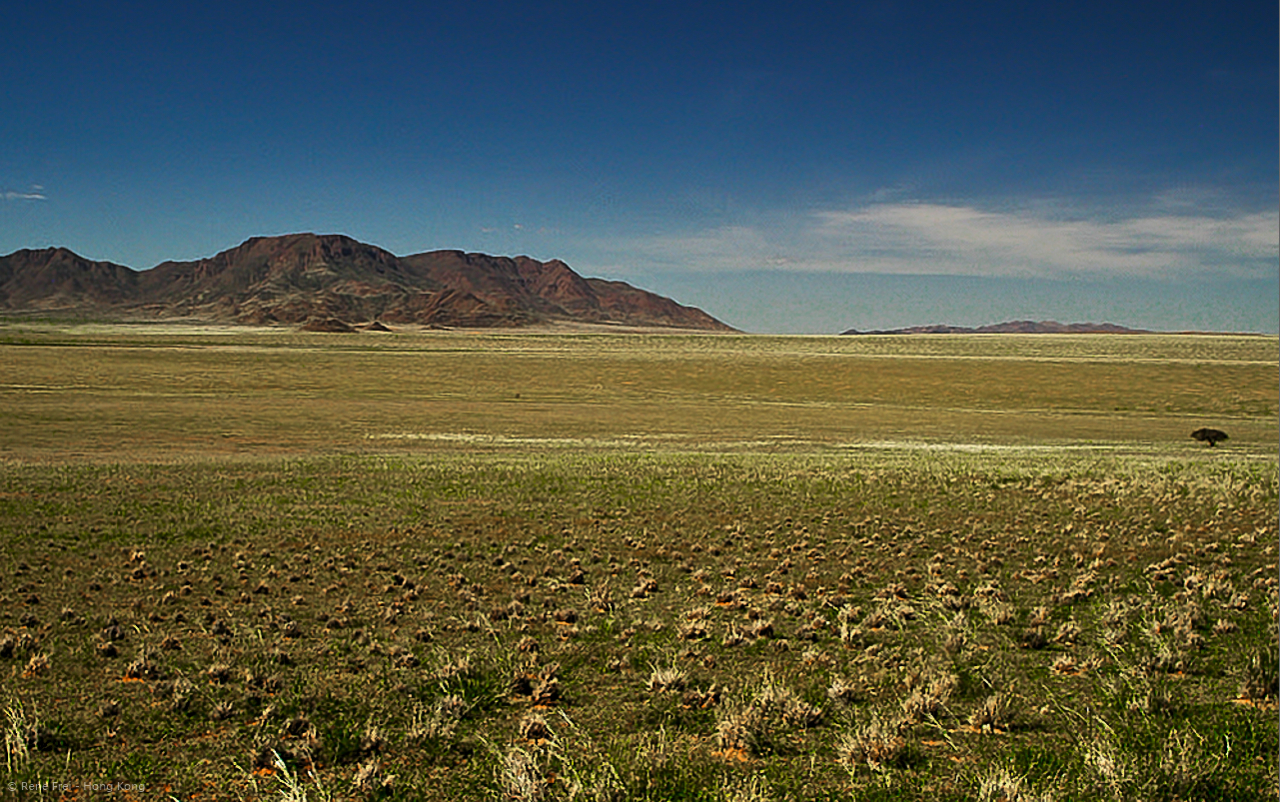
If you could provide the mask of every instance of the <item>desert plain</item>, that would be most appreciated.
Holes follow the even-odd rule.
[[[173,323],[85,323],[27,318],[0,322],[0,700],[6,754],[0,793],[14,799],[502,799],[506,800],[1261,799],[1277,795],[1277,454],[1280,354],[1276,337],[1225,335],[953,335],[797,337],[562,328],[333,334]],[[1188,437],[1206,425],[1231,436],[1213,448]]]

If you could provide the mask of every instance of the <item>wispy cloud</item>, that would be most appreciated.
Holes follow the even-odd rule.
[[[31,191],[26,192],[6,191],[0,194],[6,201],[34,200],[43,201],[48,199],[42,192],[43,187],[33,187]]]
[[[1217,275],[1253,277],[1275,274],[1280,253],[1280,213],[1272,211],[1206,215],[1156,205],[1151,213],[1110,220],[1056,217],[1039,211],[1018,212],[982,210],[973,206],[930,203],[878,203],[850,209],[824,210],[769,224],[723,227],[690,234],[641,238],[627,244],[634,257],[652,267],[680,267],[704,270],[775,269],[840,272],[1066,278],[1071,277],[1178,277]]]
[[[1088,219],[1062,220],[1027,214],[983,211],[972,207],[931,204],[885,204],[857,210],[819,213],[811,231],[826,253],[861,257],[877,272],[901,272],[1056,277],[1077,275],[1147,277],[1205,272],[1253,273],[1265,260],[1274,263],[1280,250],[1280,214],[1274,211],[1219,217],[1162,214],[1102,222]]]

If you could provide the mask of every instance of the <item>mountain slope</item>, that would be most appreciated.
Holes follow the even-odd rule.
[[[296,234],[256,238],[209,258],[187,262],[166,262],[142,273],[112,263],[88,261],[64,249],[21,251],[0,258],[0,309],[15,311],[44,310],[140,317],[195,317],[212,321],[260,324],[297,324],[323,317],[356,324],[379,320],[389,323],[458,327],[526,326],[542,323],[569,322],[729,331],[733,329],[701,311],[623,283],[583,278],[562,262],[438,251],[401,257],[341,235]]]
[[[591,323],[616,323],[636,325],[632,321],[645,321],[642,325],[715,330],[728,330],[727,326],[698,309],[681,305],[668,298],[640,290],[622,282],[583,278],[559,260],[540,262],[526,257],[506,258],[450,251],[437,251],[405,257],[405,261],[430,279],[460,292],[464,292],[497,306],[515,304],[536,316]]]

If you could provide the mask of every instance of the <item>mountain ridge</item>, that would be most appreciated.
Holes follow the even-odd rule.
[[[301,233],[251,238],[211,257],[189,261],[166,261],[142,271],[109,262],[89,260],[65,248],[25,249],[0,257],[0,312],[63,312],[137,318],[187,318],[255,325],[298,325],[329,319],[348,325],[383,323],[466,328],[517,327],[564,322],[619,326],[731,331],[735,329],[700,310],[624,283],[582,277],[561,260],[539,261],[528,256],[502,257],[452,250],[431,251],[402,257],[341,234]]]
[[[892,335],[915,334],[967,334],[1004,333],[1049,334],[1103,333],[1118,334],[1148,334],[1153,332],[1142,329],[1134,329],[1112,323],[1077,323],[1065,324],[1054,321],[1039,321],[1019,320],[973,327],[967,327],[936,324],[885,330],[860,331],[853,328],[840,333],[844,335]]]

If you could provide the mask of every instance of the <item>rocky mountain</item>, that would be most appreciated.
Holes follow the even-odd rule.
[[[1011,321],[977,327],[965,327],[945,325],[930,325],[887,330],[862,331],[851,329],[841,333],[845,335],[874,334],[909,334],[1002,333],[1045,334],[1080,333],[1103,333],[1134,334],[1151,333],[1145,330],[1133,329],[1111,323],[1080,323],[1064,324],[1054,321]]]
[[[72,308],[112,306],[125,303],[137,294],[137,273],[129,268],[111,263],[88,260],[63,247],[39,250],[21,250],[0,259],[0,309],[49,310]]]
[[[0,258],[0,312],[41,311],[137,318],[188,318],[249,324],[306,324],[324,330],[316,321],[332,321],[329,329],[376,322],[447,327],[514,327],[559,322],[726,331],[733,329],[702,311],[620,282],[583,278],[559,260],[542,262],[526,257],[507,258],[445,250],[400,257],[342,235],[296,234],[252,239],[212,257],[190,262],[166,262],[146,271],[85,259],[65,249],[22,250]]]

